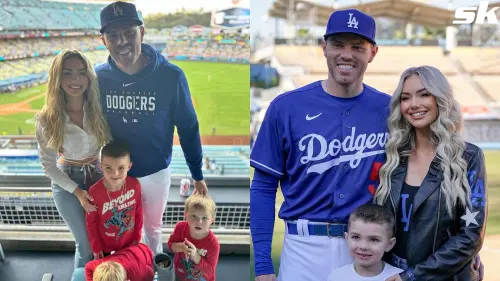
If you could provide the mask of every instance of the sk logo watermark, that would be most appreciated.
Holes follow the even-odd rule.
[[[473,24],[471,23],[480,24],[486,24],[484,23],[493,24],[498,24],[498,20],[495,12],[500,7],[496,7],[489,9],[489,1],[481,1],[478,7],[459,7],[455,12],[455,20],[453,20],[453,24]],[[484,20],[487,19],[487,22]]]
[[[347,22],[348,26],[348,27],[352,28],[353,27],[357,29],[358,29],[358,24],[359,22],[355,19],[357,18],[352,16],[354,15],[351,13],[349,15],[349,21]]]

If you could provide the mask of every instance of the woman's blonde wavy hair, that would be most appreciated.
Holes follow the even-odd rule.
[[[436,98],[438,112],[437,119],[430,124],[431,134],[430,142],[437,147],[436,155],[440,162],[440,168],[443,172],[443,178],[441,188],[445,198],[447,210],[450,214],[458,202],[464,207],[469,198],[470,188],[467,178],[467,164],[463,157],[465,143],[460,134],[463,124],[460,107],[452,94],[452,89],[444,75],[436,67],[426,66],[408,68],[401,76],[399,83],[391,99],[391,110],[388,123],[390,137],[386,146],[386,161],[380,170],[380,184],[375,195],[375,202],[381,205],[387,199],[391,189],[391,177],[393,172],[400,163],[401,157],[408,157],[415,147],[416,137],[415,129],[402,115],[400,109],[400,100],[404,83],[409,76],[417,75],[420,79],[426,90]]]
[[[47,147],[51,148],[58,151],[62,148],[64,137],[65,110],[66,100],[65,93],[61,86],[61,79],[63,71],[63,64],[65,60],[74,57],[79,58],[85,66],[86,72],[89,82],[87,89],[84,94],[86,102],[86,118],[89,130],[95,135],[98,145],[102,146],[110,140],[110,133],[109,128],[102,111],[100,96],[96,74],[89,60],[78,50],[64,50],[55,57],[48,74],[48,87],[46,99],[46,103],[36,117],[36,126],[41,126],[42,130],[42,137],[46,138]]]

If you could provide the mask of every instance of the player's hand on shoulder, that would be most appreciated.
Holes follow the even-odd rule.
[[[277,281],[276,275],[274,274],[268,274],[264,275],[256,276],[255,281]]]

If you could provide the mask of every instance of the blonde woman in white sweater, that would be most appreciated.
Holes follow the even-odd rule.
[[[99,92],[96,75],[89,60],[80,52],[75,50],[65,50],[55,57],[49,72],[49,76],[46,103],[42,109],[36,117],[36,135],[39,146],[39,157],[45,173],[51,179],[54,200],[59,213],[69,228],[75,240],[76,247],[74,268],[82,267],[93,258],[88,239],[85,223],[85,211],[91,212],[96,210],[87,191],[89,187],[102,176],[98,168],[98,155],[101,147],[110,140],[110,135],[107,123],[102,113]]]

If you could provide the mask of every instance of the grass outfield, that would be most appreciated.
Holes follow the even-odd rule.
[[[491,235],[500,234],[500,151],[485,151],[488,185],[488,213],[486,235],[486,241],[488,241],[488,236]],[[272,249],[272,256],[275,272],[278,272],[279,266],[279,261],[284,233],[284,222],[277,217],[278,209],[276,211],[276,219],[273,238]],[[253,250],[251,250],[251,280],[254,280],[254,267]],[[278,190],[276,202],[279,207],[283,201],[283,197],[280,190]],[[253,169],[252,171],[252,177],[253,175]]]
[[[214,127],[217,135],[249,135],[249,107],[249,81],[250,71],[249,65],[205,62],[181,61],[172,61],[183,69],[187,78],[200,124],[201,135],[211,135]],[[23,134],[35,134],[32,122],[34,113],[18,113],[10,115],[0,115],[0,134],[18,134],[18,127],[22,130]],[[46,84],[36,87],[25,89],[13,94],[0,94],[0,105],[21,102],[46,91]],[[32,109],[41,109],[45,101],[44,96],[29,103]]]
[[[27,135],[35,134],[34,123],[34,113],[15,113],[17,114],[4,115],[0,115],[0,126],[2,135],[15,135],[20,134],[19,129],[21,130],[23,135]]]
[[[37,86],[39,87],[34,87],[26,89],[24,89],[15,93],[12,93],[0,94],[0,106],[4,104],[14,103],[18,103],[23,101],[27,99],[42,93],[45,91],[46,87],[42,86]]]
[[[172,63],[182,68],[186,74],[192,95],[195,101],[197,114],[199,118],[201,135],[211,135],[214,127],[217,135],[249,135],[250,105],[249,97],[250,87],[249,85],[250,69],[249,65],[243,64],[212,63],[208,62],[177,61],[173,61]]]

